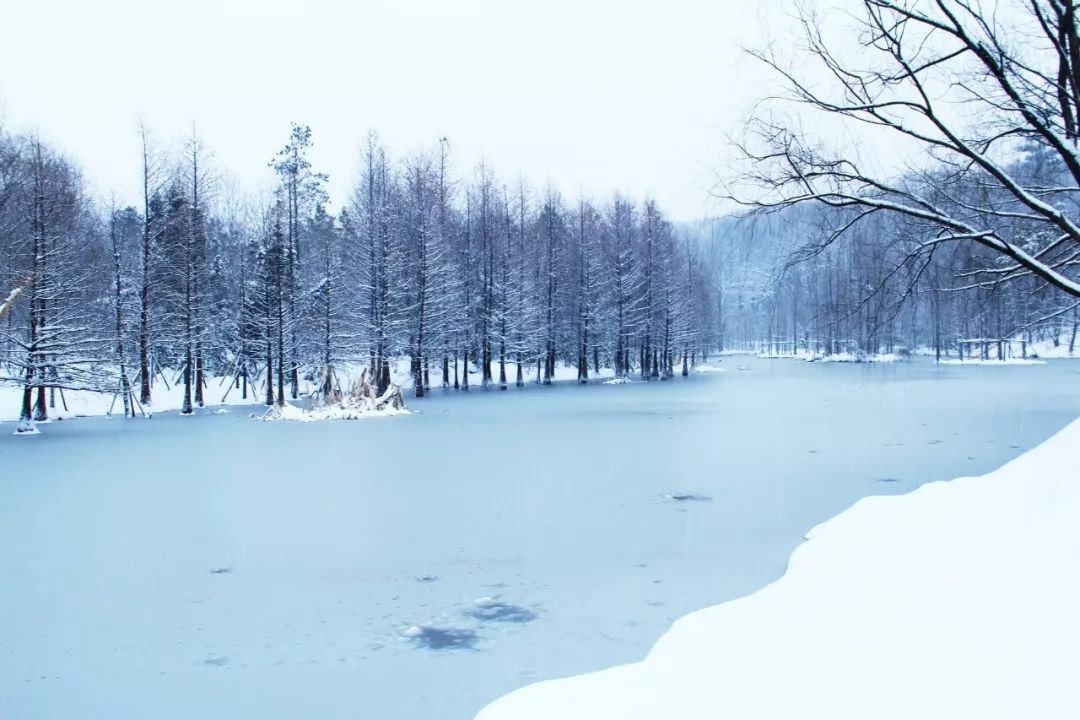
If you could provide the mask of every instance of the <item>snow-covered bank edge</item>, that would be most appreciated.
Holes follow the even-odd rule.
[[[275,406],[262,413],[253,413],[251,417],[264,421],[314,422],[332,420],[356,420],[407,415],[412,412],[403,407],[399,408],[389,407],[381,409],[367,409],[337,405],[304,409],[287,403],[281,406]]]
[[[49,408],[49,418],[55,420],[108,415],[111,407],[113,414],[123,415],[121,403],[113,393],[104,393],[81,390],[69,390],[55,396],[55,406]],[[233,383],[234,378],[214,376],[206,378],[205,408],[212,411],[229,407],[264,407],[264,386],[261,378],[249,384],[247,397],[242,397],[241,389]],[[178,370],[168,370],[165,383],[158,378],[154,386],[152,404],[145,408],[149,413],[181,410],[184,391],[178,382]],[[19,383],[0,383],[0,432],[4,432],[3,423],[15,423],[18,419],[23,388]],[[391,363],[391,381],[402,388],[407,398],[413,398],[413,383],[408,358],[400,358]],[[337,367],[337,376],[347,388],[363,369],[362,363],[343,363]],[[577,367],[558,362],[555,373],[555,381],[577,382]],[[301,374],[299,395],[305,398],[311,397],[318,390],[316,378]],[[599,383],[614,377],[613,369],[603,367],[598,373],[590,369],[590,383]],[[469,364],[470,383],[478,389],[481,385],[481,369],[474,363]],[[442,380],[438,366],[431,369],[432,390],[442,390]],[[534,366],[529,366],[525,382],[533,384]],[[492,362],[492,377],[498,377],[498,363]],[[513,388],[513,368],[508,366],[507,371]],[[344,412],[350,417],[333,419],[352,419],[352,413]]]
[[[1080,670],[1080,578],[1075,561],[1080,555],[1080,421],[1076,421],[1046,442],[986,476],[926,484],[908,495],[869,497],[811,531],[792,555],[786,575],[754,594],[687,615],[676,622],[643,661],[590,674],[531,685],[501,698],[478,713],[477,720],[595,720],[755,718],[995,718],[1080,718],[1080,697],[1074,681]]]

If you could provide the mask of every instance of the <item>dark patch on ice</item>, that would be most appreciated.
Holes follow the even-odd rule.
[[[807,451],[810,454],[818,454],[820,451],[816,449],[812,449]]]
[[[933,439],[929,441],[928,440],[928,444],[933,445],[941,444],[943,442],[939,439]]]
[[[229,658],[222,656],[211,655],[203,661],[204,666],[219,667],[227,665],[229,662]]]
[[[677,502],[711,502],[713,498],[706,495],[695,493],[668,493],[664,495],[665,499]]]
[[[878,482],[891,483],[900,482],[899,478],[889,477],[878,478]]]
[[[470,650],[475,649],[478,637],[475,631],[467,628],[441,627],[420,627],[414,626],[405,631],[405,636],[409,638],[416,647],[431,650],[452,650],[463,649]]]
[[[209,572],[213,575],[232,574],[234,571],[232,567],[218,567],[216,568],[211,568]]]
[[[501,622],[521,624],[531,622],[537,618],[537,613],[529,608],[504,602],[494,598],[480,598],[474,602],[474,606],[466,611],[466,615],[474,619],[484,622]]]
[[[430,583],[438,581],[439,577],[435,575],[424,575],[416,577],[416,581],[422,583]]]

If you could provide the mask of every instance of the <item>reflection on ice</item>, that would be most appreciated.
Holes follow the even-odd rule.
[[[418,647],[431,650],[439,650],[474,649],[478,639],[477,633],[473,630],[465,628],[421,626],[413,626],[404,631],[403,635],[408,638]]]

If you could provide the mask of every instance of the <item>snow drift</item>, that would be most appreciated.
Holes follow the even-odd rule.
[[[1077,563],[1080,553],[1080,420],[1043,444],[987,476],[926,485],[908,495],[867,498],[808,534],[809,541],[793,552],[786,575],[755,594],[682,617],[656,644],[644,661],[591,674],[527,686],[498,700],[479,713],[478,720],[592,720],[758,718],[900,719],[921,718],[1080,718],[1080,574]]]
[[[357,380],[353,382],[348,392],[344,392],[334,378],[333,387],[330,391],[317,393],[310,408],[302,408],[286,403],[269,408],[259,419],[267,421],[280,420],[308,422],[327,420],[353,420],[372,417],[410,414],[406,408],[401,387],[391,382],[380,395],[368,370],[364,369]]]

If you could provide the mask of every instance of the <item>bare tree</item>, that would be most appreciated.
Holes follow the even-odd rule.
[[[118,227],[121,221],[121,215],[114,202],[110,203],[109,218],[109,236],[113,262],[113,298],[115,325],[115,348],[119,377],[119,392],[125,417],[133,417],[135,410],[127,368],[127,359],[125,339],[126,330],[124,313],[123,258],[121,231]]]
[[[289,319],[289,364],[288,373],[291,389],[291,398],[297,399],[299,391],[299,351],[297,305],[298,286],[301,276],[302,241],[301,237],[302,217],[310,208],[324,205],[327,199],[323,186],[328,176],[313,171],[307,156],[312,144],[312,135],[310,127],[293,123],[290,130],[289,141],[277,154],[270,164],[280,178],[286,224],[286,239],[288,284],[285,289]]]
[[[965,241],[985,247],[996,260],[968,271],[973,283],[997,284],[1033,275],[1068,295],[1080,298],[1076,269],[1080,259],[1080,218],[1074,198],[1080,185],[1080,155],[1077,151],[1080,63],[1076,3],[1071,0],[1035,0],[987,4],[973,0],[862,0],[856,28],[857,47],[847,49],[828,18],[803,10],[801,18],[809,59],[827,80],[815,81],[805,63],[796,71],[770,51],[755,54],[784,78],[794,101],[805,108],[896,136],[924,153],[922,165],[892,175],[872,170],[849,151],[830,153],[792,124],[761,113],[752,121],[753,138],[742,146],[753,167],[744,178],[764,192],[748,198],[743,191],[726,193],[753,208],[771,210],[812,201],[847,210],[821,242],[825,246],[881,212],[905,217],[922,231],[911,255],[931,254],[941,244]],[[1013,160],[1037,155],[1044,159],[1041,173],[1024,173]]]
[[[142,166],[141,177],[143,208],[143,228],[141,254],[141,263],[139,323],[139,365],[140,401],[145,407],[152,402],[152,388],[153,370],[151,360],[151,339],[150,335],[152,271],[155,235],[154,217],[151,208],[151,199],[157,188],[159,169],[158,157],[151,145],[149,133],[144,123],[140,120],[138,128],[140,137]]]

